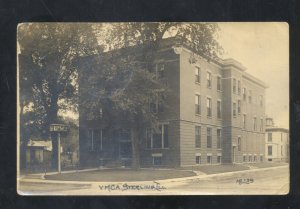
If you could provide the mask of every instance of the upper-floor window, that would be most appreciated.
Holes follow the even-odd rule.
[[[196,94],[195,97],[195,114],[201,114],[201,99],[200,95]]]
[[[238,138],[238,151],[241,151],[242,143],[240,135]]]
[[[236,114],[236,103],[234,101],[233,106],[233,115],[235,118]]]
[[[207,72],[207,77],[206,75],[207,83],[207,87],[210,88],[212,87],[212,76],[210,72]]]
[[[217,148],[220,149],[221,147],[221,129],[217,129]]]
[[[207,130],[207,148],[212,148],[212,129],[208,127]]]
[[[268,142],[272,142],[272,133],[268,133]]]
[[[221,91],[221,78],[219,75],[217,78],[217,90],[220,91]]]
[[[221,115],[221,101],[218,100],[217,103],[217,117],[219,120],[222,116]]]
[[[155,113],[159,113],[164,111],[165,97],[165,95],[161,93],[157,92],[153,98],[150,98],[149,107],[151,112]]]
[[[247,97],[246,92],[246,88],[243,88],[243,99],[245,102]]]
[[[249,94],[248,97],[249,103],[252,103],[252,92],[253,91],[249,90]]]
[[[236,79],[234,77],[233,82],[233,93],[236,93]]]
[[[243,114],[243,128],[246,129],[246,114]]]
[[[207,116],[210,117],[212,116],[212,105],[211,98],[207,98]]]
[[[165,67],[164,63],[157,63],[156,66],[156,73],[157,79],[160,79],[165,77],[165,74],[164,70],[165,72]]]
[[[237,105],[238,103],[238,114],[242,113],[241,112],[241,101],[239,99]]]
[[[151,128],[147,128],[146,133],[146,137],[147,143],[146,141],[147,148],[168,148],[169,145],[168,140],[168,124],[160,124],[157,129]]]
[[[200,68],[196,66],[195,69],[195,81],[196,83],[200,83],[201,79],[201,73]]]
[[[238,93],[240,96],[241,92],[241,83],[239,79],[238,81]]]
[[[263,96],[261,94],[259,97],[260,102],[260,106],[263,106]]]
[[[255,116],[253,119],[253,129],[254,131],[257,130],[257,120]]]
[[[102,150],[102,129],[88,129],[87,133],[88,149],[89,151],[93,151]]]
[[[260,120],[260,131],[263,132],[264,128],[264,124],[263,119],[262,117]]]
[[[196,148],[200,148],[201,146],[201,126],[195,126],[195,146]]]

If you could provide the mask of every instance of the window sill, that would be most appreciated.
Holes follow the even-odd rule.
[[[195,84],[200,85],[201,85],[201,83],[197,81],[195,81]]]
[[[208,89],[212,89],[212,87],[211,86],[207,86]]]
[[[212,116],[207,116],[208,119],[212,119]]]
[[[222,93],[222,90],[217,90],[217,92]]]

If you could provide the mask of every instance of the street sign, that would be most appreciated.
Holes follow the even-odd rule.
[[[50,132],[67,132],[69,130],[69,126],[62,124],[50,124]]]

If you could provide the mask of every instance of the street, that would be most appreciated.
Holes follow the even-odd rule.
[[[214,175],[202,175],[183,179],[171,180],[165,180],[141,182],[90,182],[58,181],[50,181],[34,179],[21,180],[19,189],[23,194],[42,195],[160,195],[173,195],[177,194],[188,195],[196,194],[203,195],[228,195],[232,194],[237,195],[248,195],[277,194],[287,194],[289,191],[289,166],[282,166],[268,169],[259,169],[239,172],[225,173]]]

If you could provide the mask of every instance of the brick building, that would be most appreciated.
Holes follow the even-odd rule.
[[[178,43],[172,39],[163,40],[157,56],[155,69],[164,79],[171,91],[167,97],[167,108],[159,112],[159,104],[152,104],[152,108],[158,111],[160,123],[159,131],[154,132],[151,127],[145,127],[144,137],[141,141],[140,160],[142,166],[154,166],[177,167],[201,164],[237,163],[248,162],[259,162],[264,160],[265,150],[265,131],[264,127],[265,107],[265,90],[266,86],[263,82],[247,73],[245,68],[238,62],[232,59],[220,60],[222,59],[211,60],[192,52],[187,44]],[[107,134],[104,122],[100,120],[96,121],[89,121],[86,112],[80,110],[85,107],[79,107],[80,115],[80,160],[82,164],[96,165],[112,162],[130,162],[131,154],[131,139],[129,131],[122,129],[111,134]],[[139,54],[141,49],[134,48],[125,52]],[[79,89],[88,84],[79,79]]]

